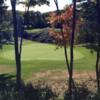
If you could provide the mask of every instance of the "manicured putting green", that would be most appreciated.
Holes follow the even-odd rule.
[[[56,49],[55,45],[48,44],[36,43],[30,43],[32,44],[23,45],[22,52],[22,61],[37,60],[64,60],[64,53],[63,48]],[[14,56],[15,58],[14,54],[14,50],[10,50],[6,51],[2,53],[2,57],[10,60],[14,60]],[[82,53],[76,50],[74,50],[74,58],[75,60],[83,58],[84,56]],[[68,50],[68,57],[69,55],[69,48]]]

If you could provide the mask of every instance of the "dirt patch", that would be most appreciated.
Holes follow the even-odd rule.
[[[15,69],[13,67],[4,65],[0,65],[0,74],[6,73],[10,73],[15,71]]]
[[[27,81],[37,80],[40,79],[44,79],[48,81],[49,79],[50,81],[53,80],[51,81],[55,80],[53,81],[57,80],[55,81],[60,80],[67,80],[68,78],[68,73],[67,72],[62,70],[58,70],[54,71],[55,70],[52,71],[48,70],[50,71],[36,73],[31,75],[31,77],[29,77]],[[75,74],[73,75],[76,80],[81,79],[81,80],[84,79],[95,79],[96,78],[95,73],[94,71],[90,71],[86,72],[87,71],[82,71],[78,72],[80,71],[76,71],[72,74]]]

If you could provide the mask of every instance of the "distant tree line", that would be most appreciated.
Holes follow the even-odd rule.
[[[32,11],[29,11],[29,12],[28,16],[26,12],[23,17],[24,17],[24,22],[25,28],[29,29],[36,28],[41,28],[50,27],[50,23],[48,23],[47,18],[48,16],[49,18],[49,14],[52,12],[42,13],[38,11],[36,12]],[[62,9],[61,12],[63,11]],[[54,12],[56,12],[55,10]]]
[[[37,12],[30,11],[27,17],[27,13],[24,14],[24,24],[27,29],[32,28],[43,28],[48,26],[47,22],[45,18],[46,16],[37,11]]]

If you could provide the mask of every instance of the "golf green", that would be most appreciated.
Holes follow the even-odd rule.
[[[38,60],[64,60],[64,52],[63,48],[56,49],[56,46],[54,45],[49,44],[35,43],[34,41],[34,43],[23,45],[22,50],[22,61]],[[5,51],[2,53],[2,57],[6,59],[13,60],[14,60],[15,56],[14,55],[14,50],[13,49],[11,50]],[[80,59],[84,57],[84,55],[80,52],[76,50],[74,50],[74,60]],[[69,53],[70,53],[68,48],[68,56],[69,58]]]

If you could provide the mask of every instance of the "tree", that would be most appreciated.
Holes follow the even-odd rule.
[[[64,48],[66,63],[69,75],[69,93],[72,100],[72,92],[74,83],[73,78],[73,52],[74,38],[76,26],[76,1],[73,1],[73,5],[69,6],[64,13],[61,14],[59,10],[58,1],[56,0],[54,0],[57,10],[57,13],[53,13],[50,17],[50,23],[54,26],[52,27],[58,26],[60,28],[60,32],[58,32],[54,31],[54,28],[51,32],[51,36],[52,34],[53,36],[56,40],[58,44],[63,46]],[[67,55],[67,51],[66,46],[67,48],[66,44],[68,43],[69,40],[70,46],[70,65],[69,63]],[[71,32],[71,28],[72,26],[72,30]]]
[[[49,5],[49,0],[25,0],[27,1],[23,2],[27,8],[27,11],[29,11],[29,8],[32,7],[36,6],[37,5],[41,6],[41,5],[45,4]]]
[[[18,38],[18,27],[17,20],[16,7],[16,0],[11,0],[12,12],[13,18],[14,32],[14,42],[15,54],[16,68],[16,77],[17,89],[20,89],[21,85],[21,44],[22,44],[20,41],[20,47],[19,49]]]
[[[8,43],[6,44],[13,42],[13,38],[12,29],[12,20],[11,11],[9,11],[7,10],[8,6],[6,4],[6,0],[1,0],[0,3],[0,47],[2,48],[4,44]]]
[[[1,0],[0,3],[0,48],[2,48],[2,41],[3,37],[2,30],[3,32],[6,28],[8,24],[7,25],[6,18],[6,12],[7,14],[6,9],[7,11],[7,6],[5,4],[5,0]]]
[[[24,4],[26,8],[25,10],[24,17],[24,18],[28,20],[24,22],[27,23],[27,24],[28,29],[30,25],[29,21],[30,23],[30,14],[29,10],[30,12],[30,7],[35,7],[36,5],[40,6],[45,4],[48,5],[49,5],[50,1],[49,3],[49,0],[26,0],[22,2],[18,2]],[[34,20],[33,19],[33,21],[34,21]]]
[[[23,33],[23,26],[21,22],[23,21],[19,18],[21,17],[17,18],[18,16],[16,12],[16,4],[17,0],[11,0],[12,11],[13,19],[14,33],[14,42],[15,54],[16,68],[16,77],[17,89],[20,89],[21,85],[21,58],[22,44],[22,35],[21,34]],[[34,6],[38,4],[39,5],[41,5],[45,3],[46,2],[48,1],[46,0],[28,0],[28,4],[27,2],[28,6],[27,12],[29,12],[29,8],[30,6]],[[19,44],[19,38],[18,37],[20,33],[21,37],[20,42]]]
[[[27,14],[24,15],[24,24],[26,27],[29,23],[29,28],[40,28],[47,27],[46,19],[45,18],[44,14],[41,14],[38,10],[37,12],[31,11],[29,11],[28,21],[27,18]],[[27,26],[26,28],[28,28]]]
[[[60,13],[54,13],[56,12],[51,13],[49,17],[48,18],[49,22],[52,26],[52,29],[50,31],[50,36],[52,36],[55,40],[55,42],[58,46],[63,47],[64,47],[64,50],[66,62],[68,69],[69,72],[69,63],[67,53],[67,44],[69,44],[71,28],[71,22],[70,22],[72,18],[72,7],[70,6],[65,10],[66,11],[62,13],[58,12]],[[55,28],[55,27],[59,28],[57,31]]]
[[[97,85],[98,91],[100,91],[100,1],[98,0],[93,0],[95,1],[90,0],[86,2],[83,2],[83,3],[79,5],[81,9],[79,13],[79,15],[80,13],[79,18],[82,18],[84,20],[84,24],[83,24],[81,29],[80,27],[80,33],[82,33],[86,35],[87,36],[89,37],[83,39],[85,40],[85,41],[89,43],[90,43],[90,49],[95,50],[96,52],[96,61],[95,70],[96,68],[95,72],[96,70]],[[81,30],[83,29],[84,31]]]
[[[96,0],[96,4],[97,16],[97,26],[98,24],[97,29],[97,52],[96,65],[96,71],[97,81],[98,91],[100,94],[100,1],[98,0]]]
[[[69,84],[69,88],[71,99],[72,97],[72,93],[73,79],[73,70],[74,56],[73,52],[74,44],[75,33],[76,27],[76,0],[73,0],[73,12],[72,25],[72,31],[71,35],[70,48],[70,75]]]

